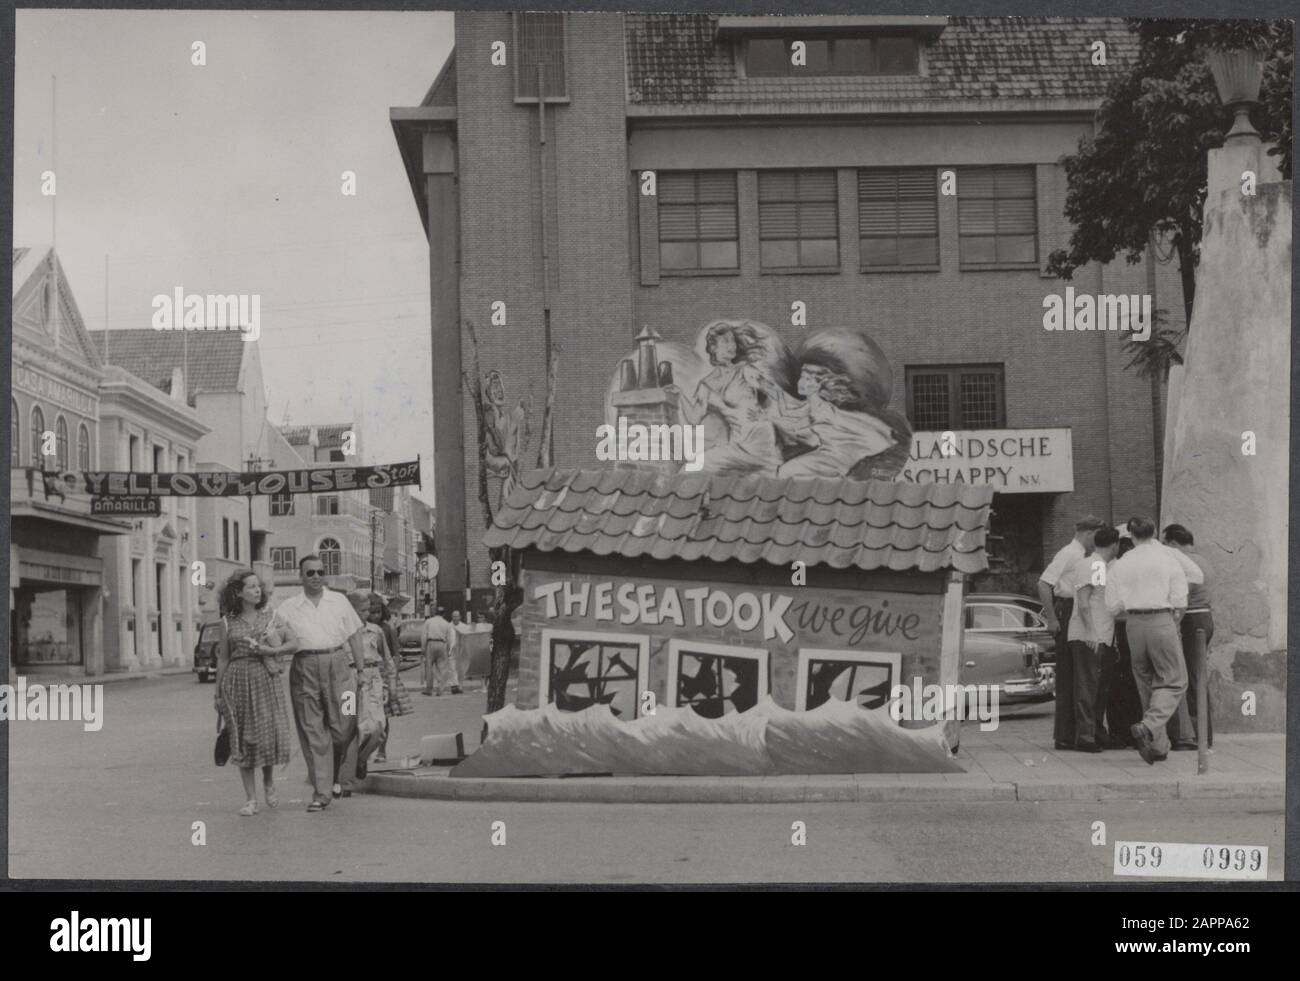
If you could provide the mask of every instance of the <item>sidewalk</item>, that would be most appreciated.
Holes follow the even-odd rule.
[[[165,676],[190,675],[196,677],[191,663],[187,662],[180,665],[173,665],[137,671],[107,673],[93,676],[85,675],[63,675],[20,670],[11,664],[8,684],[16,684],[17,679],[21,674],[29,688],[34,685],[103,684],[157,679]]]
[[[1196,776],[1197,753],[1171,753],[1168,760],[1150,767],[1132,750],[1114,750],[1095,755],[1053,750],[1051,724],[982,733],[974,722],[964,727],[958,760],[966,774],[883,774],[745,777],[654,777],[450,778],[448,767],[403,767],[403,757],[417,756],[422,735],[463,732],[467,755],[478,747],[486,695],[467,687],[463,696],[423,697],[418,691],[418,676],[406,671],[402,676],[412,691],[416,714],[394,720],[387,764],[374,764],[363,788],[370,793],[444,800],[769,803],[788,802],[853,801],[865,802],[1111,800],[1284,797],[1285,793],[1285,734],[1217,734],[1208,775]],[[513,700],[513,680],[507,701]]]

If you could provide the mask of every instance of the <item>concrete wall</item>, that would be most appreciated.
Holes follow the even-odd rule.
[[[1194,532],[1198,550],[1212,569],[1211,590],[1215,628],[1208,667],[1215,729],[1282,730],[1285,707],[1289,455],[1291,250],[1292,189],[1291,182],[1260,184],[1256,196],[1244,196],[1235,177],[1223,191],[1213,187],[1207,199],[1195,306],[1177,419],[1174,427],[1171,475],[1161,522],[1182,522]],[[1257,715],[1243,714],[1243,695],[1257,700]],[[1247,432],[1254,435],[1254,454],[1246,444]]]

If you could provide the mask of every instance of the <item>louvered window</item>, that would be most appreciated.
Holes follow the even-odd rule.
[[[960,257],[962,265],[1013,265],[1037,262],[1037,221],[1035,168],[1030,167],[965,168],[958,172],[958,186]]]
[[[759,176],[759,211],[761,267],[766,271],[799,268],[836,268],[839,264],[838,239],[838,206],[835,170],[802,170],[798,171],[760,171]]]
[[[513,63],[515,67],[515,100],[536,101],[538,97],[538,68],[542,70],[545,101],[567,101],[567,95],[564,17],[562,13],[519,13],[513,14],[515,41]]]
[[[858,171],[859,225],[862,269],[935,266],[939,264],[936,173],[931,168],[915,169],[866,169]]]
[[[890,35],[871,37],[757,37],[745,41],[745,72],[748,77],[850,76],[877,75],[916,75],[920,69],[916,38]],[[803,46],[799,50],[793,46],[796,42]]]
[[[1005,427],[1004,394],[1004,369],[1002,365],[960,365],[956,366],[908,366],[905,371],[908,417],[915,431],[999,429]]]
[[[735,172],[709,171],[705,172],[660,172],[657,176],[660,266],[665,274],[675,271],[738,270],[737,188]]]

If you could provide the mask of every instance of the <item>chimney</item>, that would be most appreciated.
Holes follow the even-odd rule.
[[[173,400],[183,404],[186,402],[187,394],[185,390],[185,378],[183,370],[178,366],[172,368],[170,390],[170,395]]]
[[[637,350],[633,358],[625,359],[620,365],[620,387],[625,389],[613,394],[610,401],[616,412],[615,425],[616,433],[624,423],[628,428],[634,426],[671,425],[679,422],[676,399],[664,390],[663,386],[672,384],[671,363],[658,361],[656,343],[661,337],[647,324],[636,338]],[[670,476],[682,469],[683,461],[668,460],[619,462],[614,466],[653,469]]]

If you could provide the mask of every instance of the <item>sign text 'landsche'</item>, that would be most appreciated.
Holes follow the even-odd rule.
[[[101,498],[149,496],[211,497],[338,492],[419,484],[420,464],[417,460],[411,462],[352,467],[335,467],[239,473],[219,471],[147,473],[131,472],[84,472],[85,491]]]

